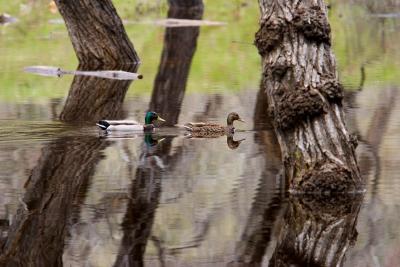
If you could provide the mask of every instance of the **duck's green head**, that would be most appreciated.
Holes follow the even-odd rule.
[[[156,112],[150,111],[146,113],[145,120],[145,124],[151,124],[156,120],[158,120],[164,122],[165,120],[160,117],[159,116]]]

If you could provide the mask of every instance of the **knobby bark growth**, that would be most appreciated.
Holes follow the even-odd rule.
[[[139,58],[134,49],[133,45],[130,41],[126,33],[121,20],[118,15],[111,1],[109,0],[98,1],[94,0],[69,1],[63,0],[55,0],[58,9],[65,21],[70,37],[72,43],[79,61],[92,69],[97,68],[101,68],[105,65],[110,66],[125,64],[139,64]]]
[[[180,108],[184,97],[186,86],[191,64],[196,48],[199,31],[199,27],[174,27],[166,29],[164,39],[164,46],[158,71],[155,81],[150,105],[149,109],[160,113],[166,120],[166,125],[172,126],[177,123],[180,112]],[[169,5],[168,18],[187,19],[201,19],[203,14],[203,5],[202,0],[185,1],[187,2],[169,0]]]
[[[312,192],[346,192],[360,190],[363,186],[355,155],[355,150],[357,143],[356,138],[349,133],[346,128],[342,109],[343,87],[338,81],[335,59],[331,49],[330,26],[327,19],[327,8],[322,0],[287,1],[283,0],[259,0],[261,13],[260,28],[256,35],[255,43],[262,58],[263,71],[262,76],[262,85],[267,95],[268,105],[268,112],[273,120],[274,127],[281,147],[285,169],[285,175],[289,182],[291,191]]]

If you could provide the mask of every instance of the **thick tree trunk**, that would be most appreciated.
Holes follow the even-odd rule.
[[[104,0],[102,1],[92,0],[70,1],[64,0],[54,0],[65,22],[74,48],[79,62],[92,69],[97,68],[102,68],[105,64],[109,67],[124,64],[135,65],[139,63],[139,59],[126,33],[121,20],[118,15],[111,1],[112,0]]]
[[[330,41],[330,28],[327,18],[327,8],[322,0],[289,1],[283,0],[260,0],[261,17],[260,24],[260,29],[257,33],[255,42],[262,57],[263,72],[262,85],[267,94],[269,115],[273,118],[274,127],[281,147],[285,169],[285,175],[289,182],[292,191],[309,192],[345,192],[361,190],[364,186],[358,168],[355,155],[356,140],[346,129],[342,108],[343,89],[337,78],[335,60],[331,50]]]
[[[197,40],[199,33],[199,27],[188,27],[174,28],[167,28],[164,37],[164,46],[158,71],[155,81],[150,105],[150,109],[161,114],[166,121],[166,125],[172,126],[177,123],[180,112],[181,105],[184,97],[186,86],[191,64],[196,48]],[[203,14],[203,7],[202,0],[188,1],[181,5],[180,1],[175,1],[171,0],[167,18],[190,19],[201,19]]]
[[[355,243],[357,236],[356,226],[358,214],[362,203],[362,195],[341,195],[339,199],[333,198],[314,199],[314,197],[292,198],[289,203],[285,216],[285,220],[279,236],[276,248],[272,257],[271,257],[269,266],[274,267],[289,267],[316,266],[330,267],[343,266],[346,251]]]
[[[124,116],[122,106],[126,93],[132,81],[126,80],[119,80],[105,79],[87,76],[75,76],[71,85],[67,99],[63,109],[60,115],[61,120],[70,122],[77,121],[88,121],[92,122],[102,119],[122,119]],[[134,72],[138,69],[135,67],[125,70]]]

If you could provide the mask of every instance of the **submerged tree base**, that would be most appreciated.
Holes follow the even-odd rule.
[[[281,230],[275,251],[269,262],[269,266],[338,266],[342,266],[345,259],[345,254],[349,248],[353,246],[357,238],[356,224],[363,197],[361,194],[340,194],[332,196],[311,196],[291,197],[284,219],[283,226]]]

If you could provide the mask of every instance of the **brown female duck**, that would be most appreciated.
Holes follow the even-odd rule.
[[[208,136],[212,136],[213,137],[232,134],[236,131],[233,125],[233,122],[237,120],[243,122],[244,122],[236,112],[233,112],[228,115],[227,120],[227,126],[224,126],[216,123],[206,122],[201,122],[193,123],[193,122],[185,124],[184,127],[187,131],[191,132],[192,137]]]

